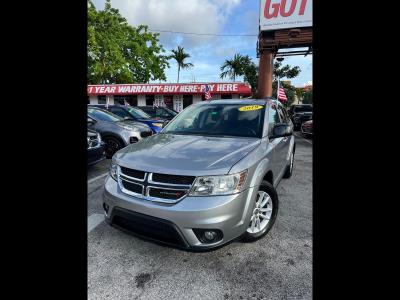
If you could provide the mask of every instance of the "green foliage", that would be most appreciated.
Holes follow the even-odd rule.
[[[257,89],[258,81],[258,68],[255,63],[252,62],[249,56],[246,55],[244,58],[243,72],[244,77],[244,81],[250,83],[253,94],[255,94]]]
[[[254,95],[256,94],[258,83],[258,75],[259,69],[257,65],[252,62],[251,58],[247,55],[235,54],[234,58],[230,60],[226,60],[221,67],[221,71],[220,77],[223,78],[228,76],[235,81],[236,76],[244,75],[244,81],[249,83],[251,85],[253,94]],[[292,67],[288,65],[282,66],[281,62],[276,61],[274,64],[274,76],[275,80],[273,83],[273,96],[276,97],[277,78],[292,78],[297,77],[301,70],[298,66]],[[294,87],[287,84],[283,84],[288,100],[288,105],[293,104],[295,95],[296,92]]]
[[[282,102],[286,108],[291,106],[295,100],[295,96],[297,92],[295,87],[289,84],[285,83],[281,81],[282,78],[289,78],[289,79],[297,77],[301,70],[299,66],[290,67],[290,65],[286,65],[282,66],[282,62],[276,61],[274,63],[274,69],[273,76],[274,74],[273,87],[273,93],[272,97],[277,98],[277,79],[280,78],[280,82],[280,86],[284,88],[287,99],[287,102]]]
[[[152,80],[167,80],[164,71],[169,66],[168,61],[168,56],[162,54],[166,51],[158,43],[159,34],[148,32],[148,27],[143,25],[137,27],[133,27],[128,24],[126,19],[122,17],[118,10],[111,7],[110,0],[106,0],[104,10],[97,11],[92,1],[88,0],[88,49],[87,53],[88,59],[88,83],[93,84],[116,83],[127,83],[131,82],[142,83],[146,83]]]
[[[291,67],[290,65],[286,65],[282,66],[282,62],[276,61],[274,63],[274,73],[273,71],[274,78],[287,78],[289,79],[297,77],[301,70],[299,66]]]
[[[169,55],[169,59],[173,59],[177,62],[178,66],[178,76],[177,81],[179,84],[179,79],[180,69],[187,69],[194,66],[192,63],[185,63],[185,59],[188,58],[190,58],[190,54],[186,53],[185,52],[183,47],[178,46],[178,47],[176,50],[174,49],[170,51],[173,53],[170,57]]]
[[[248,65],[248,60],[251,59],[247,56],[243,56],[239,53],[235,54],[233,59],[229,60],[226,60],[220,68],[221,71],[220,76],[221,79],[228,77],[234,81],[235,81],[237,75],[238,76],[244,75],[244,70],[247,63]]]
[[[305,92],[303,96],[303,100],[302,103],[305,104],[312,104],[313,102],[313,98],[312,94],[313,96],[312,90]]]

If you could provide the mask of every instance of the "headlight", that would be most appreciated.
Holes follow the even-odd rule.
[[[163,125],[163,123],[152,123],[152,125],[158,127],[162,127]]]
[[[110,175],[114,180],[118,181],[118,165],[113,161],[111,162],[110,171]]]
[[[215,176],[211,176],[197,177],[195,182],[189,194],[191,196],[201,196],[222,195],[226,195],[238,193],[241,191],[245,183],[247,172],[246,170],[240,173],[229,175]]]

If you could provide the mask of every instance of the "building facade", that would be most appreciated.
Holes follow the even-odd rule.
[[[208,85],[212,99],[238,99],[251,96],[251,88],[248,84],[236,82],[221,82],[217,83],[194,83],[172,84],[122,84],[100,85],[88,85],[87,89],[88,97],[88,104],[107,104],[122,104],[127,103],[132,106],[152,106],[154,105],[167,107],[179,112],[191,104],[205,100],[204,94],[205,86]]]

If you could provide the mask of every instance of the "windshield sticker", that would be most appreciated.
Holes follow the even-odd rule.
[[[263,106],[259,105],[249,105],[247,106],[243,106],[239,108],[239,111],[251,111],[258,110],[263,108]]]

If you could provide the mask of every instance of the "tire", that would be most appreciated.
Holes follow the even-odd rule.
[[[285,174],[284,172],[283,178],[286,179],[290,178],[292,176],[294,165],[294,150],[293,149],[290,157],[289,162],[289,163],[286,167]]]
[[[117,138],[112,136],[108,136],[103,139],[105,144],[105,146],[106,158],[111,159],[115,152],[124,147],[123,143]]]
[[[269,220],[267,220],[266,225],[263,229],[254,233],[248,232],[251,231],[251,226],[252,222],[250,222],[249,226],[243,236],[242,242],[253,242],[263,237],[269,232],[273,225],[276,219],[278,211],[278,198],[277,193],[274,187],[270,183],[266,181],[262,181],[261,186],[260,184],[259,189],[257,192],[257,196],[256,201],[253,205],[255,212],[257,201],[260,200],[261,195],[259,193],[265,192],[268,197],[269,195],[270,201],[265,195],[263,200],[267,200],[267,205],[269,201],[272,203],[272,209]],[[270,205],[264,206],[264,209],[270,207]],[[265,220],[265,218],[259,218],[259,220]],[[253,213],[251,219],[254,217]],[[269,214],[266,211],[265,214]],[[262,228],[262,222],[260,227]]]

